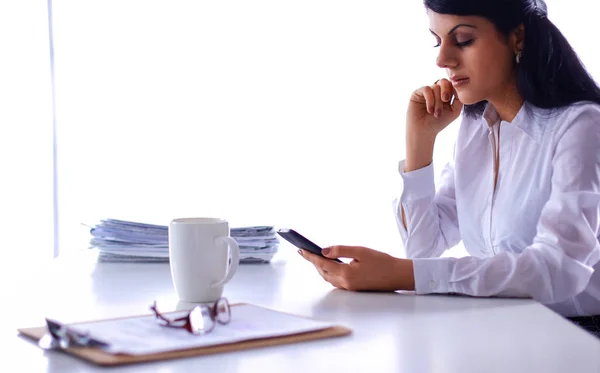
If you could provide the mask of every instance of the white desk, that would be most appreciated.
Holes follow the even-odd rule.
[[[269,265],[242,265],[224,294],[232,302],[246,302],[325,320],[334,320],[353,329],[351,336],[254,350],[113,368],[108,370],[122,372],[344,372],[545,372],[600,372],[600,341],[539,304],[529,300],[485,299],[451,296],[416,296],[411,293],[356,293],[336,290],[322,280],[309,264],[295,255],[281,252]],[[60,352],[44,352],[27,340],[17,336],[16,327],[43,325],[43,317],[48,316],[69,322],[149,313],[148,306],[156,299],[163,310],[178,308],[178,304],[171,282],[169,264],[117,264],[97,263],[84,257],[77,259],[59,259],[47,268],[34,274],[24,274],[13,280],[19,290],[4,296],[14,300],[3,303],[1,328],[2,364],[13,371],[34,372],[107,372],[106,368],[98,367]]]

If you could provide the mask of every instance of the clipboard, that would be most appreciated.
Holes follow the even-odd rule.
[[[116,366],[147,362],[167,360],[237,351],[296,343],[343,336],[351,334],[352,330],[343,326],[336,325],[331,327],[314,331],[299,333],[273,337],[261,338],[217,345],[139,355],[117,354],[109,353],[97,348],[81,347],[76,347],[59,350],[94,364],[102,366]],[[20,334],[35,341],[39,341],[47,331],[46,326],[22,328],[17,329]],[[140,315],[138,316],[129,316],[123,318],[134,318],[148,315]],[[230,307],[236,307],[245,303],[238,303]],[[106,319],[97,321],[107,321],[111,319]],[[298,317],[304,316],[292,315]]]

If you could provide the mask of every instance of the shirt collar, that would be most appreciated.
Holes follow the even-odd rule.
[[[543,125],[544,121],[540,120],[543,114],[532,105],[526,102],[521,107],[512,122],[502,121],[503,122],[511,125],[518,129],[538,144],[540,142],[545,129]],[[482,124],[487,133],[490,127],[501,121],[497,109],[489,102],[484,110]]]

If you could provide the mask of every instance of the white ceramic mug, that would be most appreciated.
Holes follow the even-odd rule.
[[[236,241],[229,236],[229,225],[226,220],[215,218],[180,218],[171,221],[169,227],[169,255],[171,274],[175,290],[180,300],[185,302],[198,303],[214,302],[222,295],[225,284],[231,280],[237,269],[239,262],[239,247]]]

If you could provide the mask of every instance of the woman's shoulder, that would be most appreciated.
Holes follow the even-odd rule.
[[[555,147],[560,146],[576,149],[597,149],[600,144],[600,105],[594,102],[585,102],[581,101],[558,109],[554,109],[550,119],[545,123],[548,128],[543,138]],[[540,121],[543,126],[544,122],[545,121]]]
[[[551,116],[555,116],[558,123],[568,126],[577,122],[584,121],[590,121],[597,122],[600,126],[600,104],[589,101],[581,101],[566,106],[554,109],[541,109]]]
[[[588,101],[581,101],[558,108],[548,109],[536,108],[531,105],[531,109],[534,114],[534,122],[537,122],[539,127],[547,134],[550,132],[554,133],[560,137],[567,132],[578,132],[591,133],[589,131],[600,132],[600,104]]]

